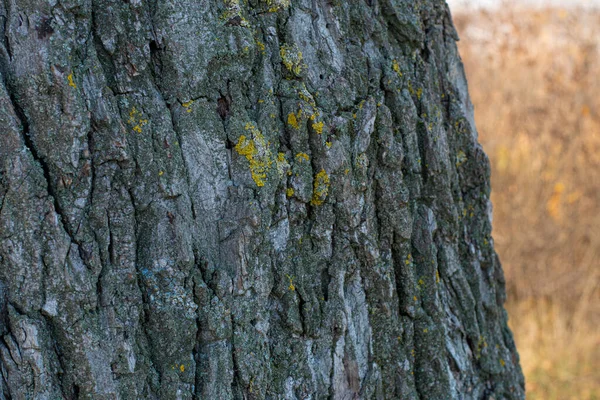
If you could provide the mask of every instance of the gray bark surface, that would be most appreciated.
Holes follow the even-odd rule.
[[[493,247],[488,160],[480,147],[449,10],[443,0],[3,0],[0,13],[0,399],[523,399],[524,383],[503,303],[505,298],[503,272]]]

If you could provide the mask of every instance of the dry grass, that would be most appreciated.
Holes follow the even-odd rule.
[[[505,269],[509,299],[507,305],[527,382],[528,399],[600,399],[600,46],[600,11],[506,8],[496,12],[475,11],[459,13],[453,16],[461,38],[460,49],[466,68],[481,141],[492,162],[495,243]]]

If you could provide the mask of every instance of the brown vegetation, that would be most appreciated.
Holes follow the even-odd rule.
[[[509,295],[507,306],[527,381],[528,399],[600,399],[600,206],[600,11],[505,7],[499,11],[466,11],[453,15],[461,38],[460,49],[467,73],[481,141],[491,161],[494,214],[494,239],[505,270]]]

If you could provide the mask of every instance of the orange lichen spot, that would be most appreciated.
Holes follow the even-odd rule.
[[[322,134],[323,132],[324,123],[322,121],[317,123],[312,124],[312,127],[314,131],[318,134]]]
[[[69,86],[74,87],[72,88],[77,88],[77,87],[74,81],[73,77],[73,73],[70,73],[67,77],[68,82]]]
[[[546,202],[546,209],[548,213],[554,220],[558,221],[561,215],[561,211],[562,195],[566,188],[564,184],[559,182],[554,185],[552,197]]]
[[[314,181],[313,190],[313,196],[311,202],[311,204],[315,206],[322,205],[328,194],[330,185],[330,180],[329,176],[323,168],[316,176]]]

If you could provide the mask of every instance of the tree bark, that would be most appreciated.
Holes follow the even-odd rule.
[[[524,382],[504,308],[504,277],[491,239],[490,166],[478,142],[463,69],[455,44],[457,36],[444,0],[371,0],[4,0],[1,11],[0,89],[0,399],[523,399]]]

